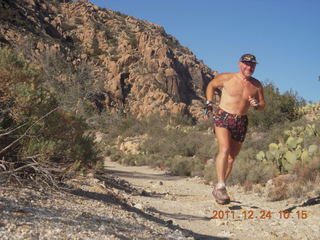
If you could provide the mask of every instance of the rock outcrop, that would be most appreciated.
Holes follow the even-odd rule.
[[[44,65],[43,56],[50,54],[58,55],[66,63],[71,64],[75,67],[85,63],[92,69],[91,85],[103,82],[103,88],[99,92],[95,92],[93,100],[101,110],[130,112],[137,117],[142,117],[154,113],[165,114],[169,112],[190,114],[196,118],[200,118],[205,86],[216,74],[202,62],[198,60],[188,48],[181,46],[175,38],[165,32],[164,28],[158,25],[116,12],[96,6],[85,0],[73,2],[69,0],[0,0],[0,45],[13,47],[40,65]],[[66,81],[67,77],[62,74],[58,74],[58,80]]]

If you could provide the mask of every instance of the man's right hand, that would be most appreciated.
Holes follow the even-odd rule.
[[[207,103],[204,109],[204,119],[207,120],[208,120],[210,115],[212,115],[213,111],[212,103],[208,104]]]

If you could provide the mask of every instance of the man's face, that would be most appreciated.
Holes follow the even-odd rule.
[[[239,65],[238,63],[240,70],[240,71],[244,77],[248,77],[252,76],[253,72],[254,73],[256,65],[256,63],[248,62],[239,62]]]

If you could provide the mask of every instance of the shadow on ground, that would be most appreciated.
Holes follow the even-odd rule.
[[[138,214],[139,216],[163,226],[164,226],[172,230],[177,230],[177,229],[181,231],[187,236],[191,236],[195,238],[195,239],[204,240],[226,240],[230,238],[223,238],[206,235],[201,234],[193,232],[187,229],[185,229],[177,225],[172,224],[172,220],[166,221],[158,217],[156,217],[143,211],[132,206],[124,202],[120,201],[118,203],[124,210]],[[105,202],[110,204],[110,197],[109,195],[92,192],[81,190],[77,189],[79,190],[70,191],[70,193],[75,195]],[[172,214],[168,214],[163,212],[158,212],[161,214],[165,216],[173,217],[173,218],[178,216],[173,216]],[[182,218],[185,217],[187,218],[192,217],[196,217],[194,216],[181,216]],[[116,202],[112,201],[113,205]],[[204,219],[207,220],[209,219]]]
[[[308,200],[303,203],[299,205],[294,206],[286,209],[283,211],[291,212],[293,212],[291,211],[299,207],[304,207],[320,204],[320,196],[317,197],[308,199]]]
[[[105,174],[110,175],[114,175],[120,177],[133,178],[137,178],[149,180],[156,180],[160,181],[163,180],[170,181],[174,181],[183,177],[179,176],[174,176],[167,174],[152,174],[137,172],[132,171],[132,172],[116,170],[109,169],[105,169]]]

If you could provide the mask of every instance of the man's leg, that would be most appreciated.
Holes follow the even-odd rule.
[[[216,170],[218,183],[224,183],[228,164],[227,162],[228,160],[228,156],[230,155],[231,145],[231,141],[232,141],[230,132],[226,128],[216,127],[215,128],[215,133],[218,143],[218,153],[216,159]]]
[[[242,142],[234,141],[236,140],[231,139],[230,150],[230,152],[228,156],[227,165],[224,178],[226,182],[227,179],[230,175],[233,165],[234,161],[236,157],[239,153],[242,146]]]
[[[212,193],[218,203],[223,204],[230,202],[230,199],[227,193],[226,187],[225,184],[225,178],[227,169],[227,165],[228,157],[230,154],[231,135],[229,131],[225,128],[217,127],[215,127],[215,131],[216,137],[218,141],[219,150],[218,154],[216,158],[216,171],[217,175],[218,183],[214,188]]]

